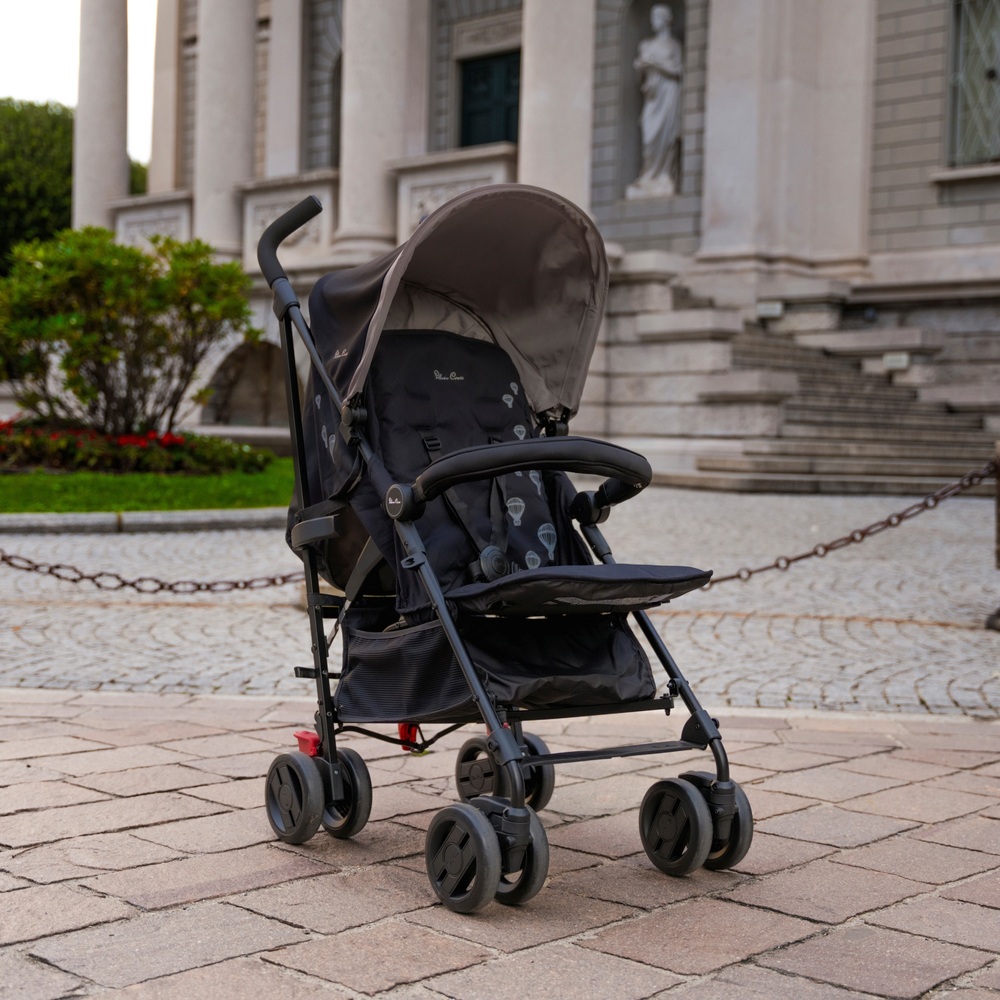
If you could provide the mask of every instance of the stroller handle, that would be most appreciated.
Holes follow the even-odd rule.
[[[505,474],[521,470],[541,470],[567,471],[612,477],[602,486],[611,504],[620,502],[636,495],[650,483],[652,476],[650,464],[645,457],[622,447],[583,437],[536,438],[521,442],[506,442],[457,450],[434,461],[416,478],[412,490],[414,500],[419,504],[433,499],[457,484],[485,477]]]
[[[277,250],[282,241],[322,211],[322,205],[317,197],[310,195],[281,215],[266,228],[258,243],[257,256],[261,270],[269,286],[273,286],[278,279],[286,276],[277,256]]]

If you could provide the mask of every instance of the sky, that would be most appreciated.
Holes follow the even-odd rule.
[[[53,101],[72,107],[77,103],[80,0],[0,0],[0,98],[8,97],[38,103]],[[150,152],[156,0],[128,0],[129,41],[128,150],[133,159],[147,164]]]

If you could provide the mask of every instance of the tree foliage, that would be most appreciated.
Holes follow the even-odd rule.
[[[13,244],[26,240],[48,238],[71,223],[73,111],[59,104],[35,104],[0,98],[0,241],[0,275],[7,273],[10,264],[9,254]]]
[[[0,378],[12,381],[19,406],[50,426],[83,426],[110,436],[172,430],[198,368],[211,347],[234,332],[252,340],[260,335],[251,325],[248,299],[250,280],[236,263],[213,263],[211,247],[200,241],[184,243],[165,237],[154,237],[151,252],[115,243],[111,232],[94,227],[78,231],[65,230],[49,241],[34,241],[14,247],[10,274],[0,281]]]

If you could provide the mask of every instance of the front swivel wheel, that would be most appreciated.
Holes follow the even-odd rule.
[[[488,818],[472,805],[462,803],[446,807],[434,816],[428,829],[425,842],[425,859],[428,876],[433,890],[444,905],[453,912],[470,913],[481,909],[489,903],[497,893],[501,875],[501,854],[497,836]]]
[[[324,811],[324,794],[323,781],[313,758],[300,751],[293,751],[276,756],[269,769],[265,786],[265,803],[268,820],[277,837],[286,843],[299,844],[309,840],[317,831]]]
[[[337,750],[337,755],[340,766],[345,797],[326,806],[322,816],[322,826],[333,837],[343,839],[352,837],[363,829],[369,818],[373,802],[373,793],[371,779],[363,758],[351,748]]]
[[[700,790],[688,781],[679,779],[664,779],[653,784],[643,798],[639,816],[640,834],[644,850],[654,865],[666,874],[677,876],[689,874],[702,866],[708,857],[712,844],[713,825],[710,811]]]

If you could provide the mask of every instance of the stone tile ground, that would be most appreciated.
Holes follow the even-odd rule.
[[[557,771],[557,788],[542,818],[553,848],[549,882],[539,895],[520,908],[492,905],[475,916],[460,916],[438,906],[423,871],[423,832],[433,812],[453,801],[454,751],[468,733],[448,735],[427,757],[411,757],[375,740],[350,737],[369,764],[375,784],[375,819],[351,842],[323,834],[296,848],[274,841],[261,810],[264,772],[270,759],[312,715],[309,699],[152,695],[0,688],[0,1000],[49,1000],[119,994],[131,998],[322,998],[398,1000],[487,1000],[509,991],[526,1000],[606,997],[666,1000],[852,1000],[1000,996],[1000,722],[928,716],[731,710],[719,720],[760,825],[750,853],[736,870],[672,879],[654,870],[641,850],[635,813],[644,788],[660,776],[702,764],[646,756]],[[628,743],[674,735],[680,721],[646,714],[538,724],[552,747]]]

